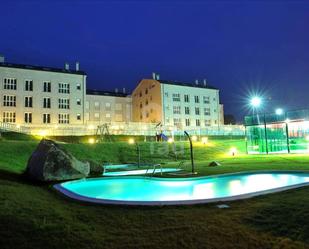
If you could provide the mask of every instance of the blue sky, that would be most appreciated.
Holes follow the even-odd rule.
[[[82,69],[88,73],[88,88],[107,90],[126,87],[130,92],[140,79],[151,77],[152,72],[160,73],[161,79],[189,82],[199,79],[207,78],[208,82],[221,90],[221,101],[225,106],[226,113],[232,113],[240,119],[249,111],[245,108],[247,96],[254,92],[263,93],[266,102],[265,109],[270,112],[277,106],[285,109],[308,108],[309,76],[309,2],[263,1],[53,1],[5,1],[1,1],[0,30],[0,53],[5,55],[8,61],[17,63],[32,64],[60,67],[67,61],[73,66],[75,61],[79,61]]]

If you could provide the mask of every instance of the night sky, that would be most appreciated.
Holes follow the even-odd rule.
[[[79,61],[82,69],[88,73],[88,88],[107,90],[126,87],[129,92],[143,78],[150,78],[153,71],[159,73],[162,79],[189,82],[199,79],[207,78],[209,84],[219,88],[221,95],[221,101],[225,106],[225,112],[235,114],[240,121],[244,114],[249,113],[246,109],[246,97],[253,93],[262,93],[266,102],[264,109],[271,112],[275,107],[281,107],[287,110],[309,107],[309,21],[309,2],[288,2],[272,1],[249,2],[239,1],[210,2],[200,1],[116,1],[43,1],[5,1],[0,2],[0,54],[5,55],[7,62],[62,67],[65,61],[70,62],[72,68],[75,61]]]

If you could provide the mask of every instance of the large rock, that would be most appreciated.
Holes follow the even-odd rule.
[[[88,162],[90,166],[90,174],[88,175],[93,176],[102,176],[104,171],[104,170],[103,166],[91,160],[88,160]]]
[[[73,156],[60,147],[54,142],[50,140],[43,139],[38,146],[29,159],[26,171],[26,176],[32,180],[45,181],[50,181],[67,180],[83,178],[89,175],[90,169],[89,163],[85,163],[78,160]]]

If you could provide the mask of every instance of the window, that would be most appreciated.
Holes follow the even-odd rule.
[[[196,119],[196,126],[200,126],[200,120],[198,119]]]
[[[77,114],[76,118],[78,119],[76,120],[81,120],[81,114]]]
[[[211,120],[205,120],[205,126],[210,126],[211,124]]]
[[[81,84],[79,82],[76,87],[77,90],[81,90]]]
[[[187,102],[188,104],[189,100],[189,95],[184,95],[184,102]]]
[[[59,88],[59,93],[63,93],[68,94],[70,93],[70,84],[68,83],[60,83],[58,84]]]
[[[111,118],[111,114],[110,113],[106,113],[105,117],[107,118]]]
[[[120,111],[122,110],[122,104],[118,103],[116,103],[115,108],[115,110]]]
[[[179,118],[174,118],[173,121],[174,122],[174,126],[179,127],[181,126],[181,119]]]
[[[146,118],[150,117],[149,116],[149,112],[146,112]]]
[[[145,104],[147,107],[148,103],[148,99],[146,99]]]
[[[33,81],[31,80],[26,80],[25,83],[25,91],[33,91]]]
[[[70,100],[65,98],[61,98],[59,99],[58,100],[58,108],[61,109],[70,109]]]
[[[4,95],[3,98],[3,106],[14,106],[15,108],[16,104],[16,96],[10,95]]]
[[[43,114],[43,123],[45,124],[49,124],[51,119],[50,118],[50,114]]]
[[[165,97],[168,97],[168,92],[165,92]]]
[[[178,102],[180,101],[180,94],[174,94],[176,93],[172,94],[172,97],[173,101]]]
[[[111,108],[111,103],[107,102],[106,104],[105,102],[105,108],[110,110]]]
[[[25,97],[25,107],[33,107],[33,98],[31,97]]]
[[[76,103],[77,101],[77,105],[81,105],[81,99],[77,99]]]
[[[44,97],[43,100],[43,108],[51,108],[51,99],[48,97]]]
[[[16,90],[17,88],[17,79],[15,78],[4,78],[4,89],[9,90]]]
[[[58,123],[61,124],[69,124],[69,114],[58,114]]]
[[[143,115],[141,113],[140,115],[140,119],[143,119]]]
[[[214,103],[216,100],[216,98],[213,98]]]
[[[203,96],[203,103],[206,104],[210,103],[209,97],[207,96]]]
[[[186,126],[190,126],[190,119],[185,119],[185,124]]]
[[[43,92],[51,92],[51,82],[49,82],[45,81],[44,83],[43,81]]]
[[[96,110],[100,109],[100,103],[97,101],[95,101],[94,104],[94,106]]]
[[[26,112],[24,115],[24,122],[27,123],[32,123],[32,113]]]
[[[142,97],[142,92],[140,92],[139,95],[139,97]]]
[[[6,123],[15,123],[16,121],[16,113],[14,112],[3,112],[3,122]]]
[[[195,113],[196,115],[200,115],[200,108],[196,107],[195,108]]]
[[[148,94],[148,88],[145,89],[145,94]]]
[[[209,116],[210,114],[210,108],[204,108],[204,115]]]
[[[190,114],[190,108],[189,107],[185,107],[185,114],[188,115]]]
[[[100,113],[94,113],[94,117],[95,119],[99,119],[100,117]]]
[[[199,103],[199,96],[194,96],[195,102],[195,103]]]
[[[140,104],[140,108],[144,107],[143,106],[141,102]]]
[[[180,106],[173,106],[173,114],[179,114],[181,113],[180,109],[181,111]]]

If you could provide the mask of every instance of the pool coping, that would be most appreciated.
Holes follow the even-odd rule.
[[[98,199],[91,197],[86,197],[75,193],[67,189],[62,186],[63,183],[56,184],[52,187],[67,197],[78,201],[96,204],[118,205],[137,206],[160,206],[181,205],[185,205],[202,204],[220,202],[232,201],[241,200],[268,194],[275,193],[307,186],[309,186],[309,182],[301,183],[272,189],[259,191],[251,193],[244,194],[227,197],[222,197],[207,199],[186,200],[164,201],[127,201],[104,199]],[[300,173],[309,174],[309,171],[299,170],[262,170],[260,171],[249,171],[237,172],[207,176],[184,178],[164,178],[156,177],[134,176],[117,176],[118,178],[125,179],[138,179],[165,180],[187,180],[211,178],[215,178],[232,175],[246,174],[259,173],[257,174],[270,173]],[[76,181],[82,181],[87,179],[96,180],[100,180],[101,178],[83,178],[85,179],[75,180]],[[111,178],[109,177],[101,177],[108,179],[115,179],[116,177]]]

